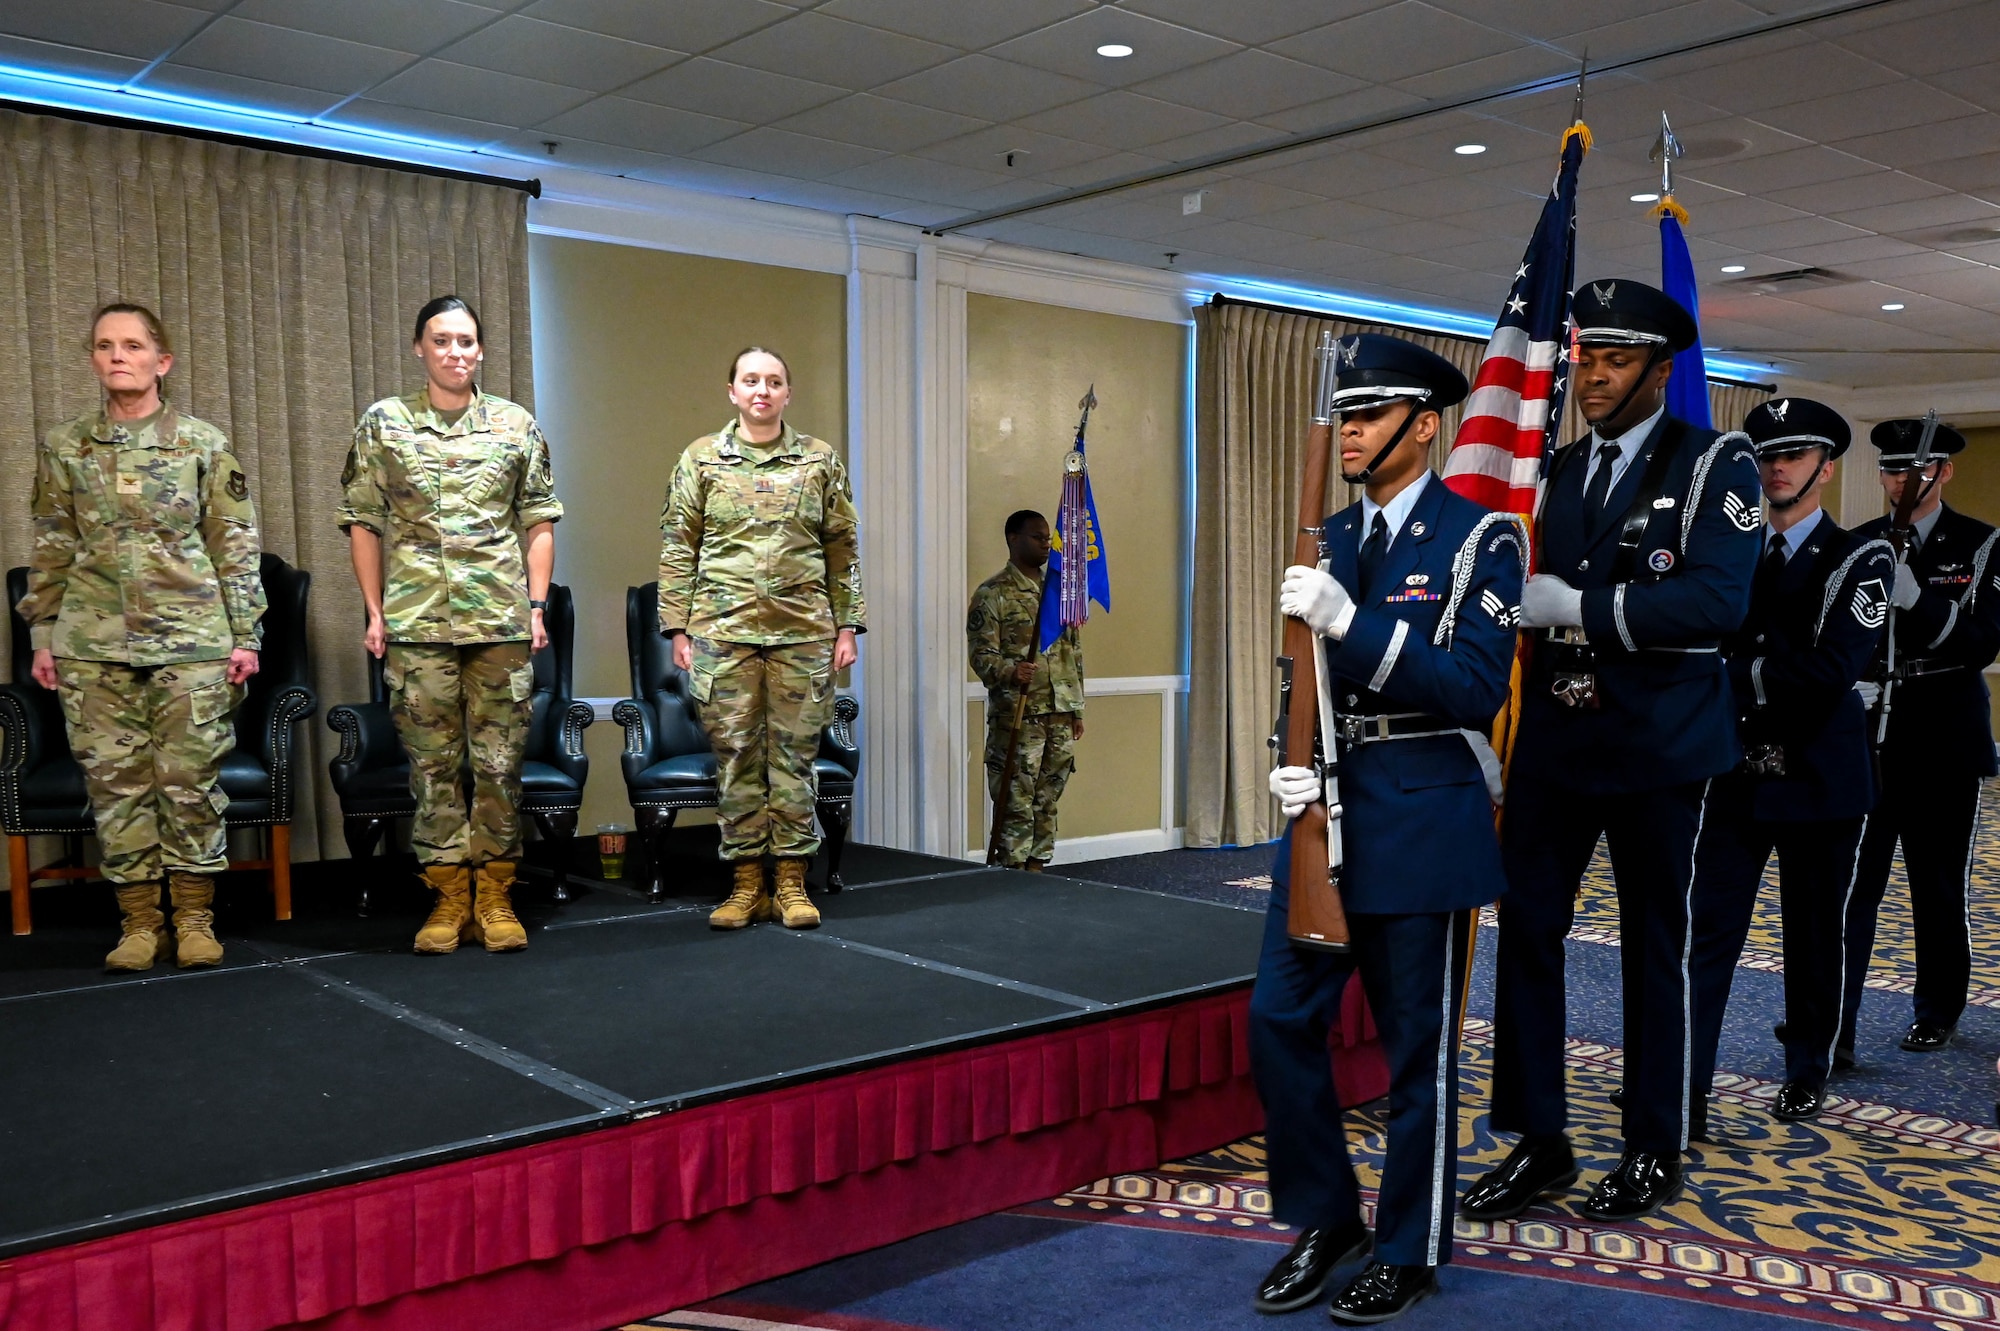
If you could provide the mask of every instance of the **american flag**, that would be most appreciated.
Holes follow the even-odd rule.
[[[1589,146],[1589,132],[1579,120],[1565,135],[1558,174],[1505,302],[1479,368],[1443,473],[1450,488],[1490,509],[1532,514],[1539,482],[1562,419],[1567,380],[1568,323],[1574,276],[1576,191],[1581,162]]]

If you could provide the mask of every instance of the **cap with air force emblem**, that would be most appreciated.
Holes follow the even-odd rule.
[[[1572,312],[1578,345],[1664,347],[1676,353],[1693,345],[1698,335],[1695,321],[1683,306],[1659,289],[1627,278],[1584,283],[1573,295]]]
[[[1880,452],[1879,469],[1893,471],[1906,470],[1914,466],[1925,423],[1922,419],[1906,418],[1882,421],[1870,431],[1870,440]],[[1930,447],[1933,457],[1949,456],[1964,450],[1966,438],[1951,427],[1938,424]]]
[[[1745,417],[1743,427],[1760,459],[1820,447],[1826,450],[1826,461],[1838,458],[1846,451],[1851,440],[1851,429],[1843,417],[1831,407],[1810,398],[1775,398],[1755,406]]]
[[[1447,359],[1413,342],[1383,334],[1361,333],[1336,340],[1336,385],[1330,399],[1335,412],[1365,411],[1399,401],[1410,401],[1423,410],[1442,410],[1463,401],[1470,389],[1462,373]]]

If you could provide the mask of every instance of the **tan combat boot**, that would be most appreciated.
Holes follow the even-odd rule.
[[[764,867],[761,856],[732,862],[733,882],[731,893],[709,916],[710,928],[718,930],[736,930],[772,917],[772,903],[765,886]]]
[[[1026,872],[1035,873],[1041,873],[1045,871],[1046,861],[1030,858],[1025,863],[1024,867]]]
[[[471,869],[464,864],[430,864],[423,867],[422,878],[440,896],[430,915],[416,936],[413,950],[426,954],[443,954],[455,951],[471,920]]]
[[[174,908],[173,925],[178,938],[177,963],[181,968],[214,966],[220,963],[224,950],[213,934],[213,913],[214,879],[207,875],[175,870],[168,875],[169,896]]]
[[[808,929],[817,927],[821,921],[820,913],[808,897],[804,883],[807,859],[787,856],[778,860],[776,866],[775,905],[779,919],[787,929]]]
[[[123,916],[123,932],[119,943],[105,958],[106,971],[144,971],[173,954],[174,942],[160,907],[160,883],[156,881],[128,884],[114,884],[114,891]]]
[[[505,952],[525,949],[529,940],[511,904],[510,892],[516,878],[514,861],[494,860],[481,865],[477,872],[476,893],[468,935],[475,941],[481,941],[489,952]]]

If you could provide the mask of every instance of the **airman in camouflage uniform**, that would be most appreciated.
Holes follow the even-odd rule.
[[[342,529],[365,528],[381,539],[381,612],[386,641],[384,679],[399,736],[410,755],[416,811],[411,838],[426,880],[441,897],[415,944],[419,952],[450,952],[463,937],[498,952],[526,946],[508,896],[521,846],[519,804],[522,768],[532,704],[531,609],[523,535],[561,518],[546,441],[526,408],[476,390],[463,413],[440,412],[426,390],[377,402],[360,418],[343,474]],[[474,778],[469,806],[459,781],[468,761]],[[478,868],[478,903],[466,906],[473,866]]]
[[[143,395],[157,407],[149,416],[116,420],[102,407],[49,432],[39,452],[31,505],[35,538],[25,595],[16,607],[29,627],[40,682],[58,685],[72,751],[82,765],[102,853],[101,872],[114,886],[125,919],[123,938],[105,962],[110,970],[143,970],[173,954],[182,966],[214,965],[223,954],[213,935],[213,876],[227,865],[220,767],[234,743],[233,712],[243,693],[238,681],[254,671],[265,607],[257,526],[247,480],[223,433],[157,397],[157,379]],[[109,307],[94,325],[93,346],[114,315],[127,315],[129,329],[157,328],[157,321],[133,307]],[[177,938],[167,932],[160,902],[162,876],[167,877]],[[167,366],[171,354],[152,337]]]
[[[777,913],[788,927],[809,927],[819,920],[803,888],[803,868],[820,843],[812,831],[816,790],[813,762],[833,709],[836,635],[864,629],[865,610],[857,545],[857,520],[845,467],[830,445],[784,425],[777,439],[761,445],[742,437],[736,421],[688,446],[677,464],[663,508],[659,603],[662,632],[692,638],[692,694],[718,763],[722,858],[736,865],[736,890],[710,920],[717,928],[734,928]],[[767,853],[778,861],[776,902],[764,894],[761,861]]]
[[[976,589],[969,605],[966,630],[971,668],[988,689],[985,761],[989,794],[997,806],[1022,688],[1022,666],[1030,666],[1013,776],[999,838],[1002,861],[1009,867],[1040,871],[1052,857],[1056,840],[1057,806],[1074,768],[1074,743],[1083,731],[1084,688],[1082,651],[1077,627],[1067,627],[1046,652],[1036,652],[1044,574],[1049,548],[1049,527],[1042,515],[1024,510],[1009,518],[1010,562]]]

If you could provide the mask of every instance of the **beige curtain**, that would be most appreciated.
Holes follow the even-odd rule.
[[[38,440],[47,429],[96,405],[100,395],[83,346],[92,309],[113,299],[143,303],[158,312],[178,355],[167,388],[178,407],[223,429],[249,475],[266,549],[313,573],[309,645],[321,712],[305,726],[306,758],[294,857],[342,854],[338,809],[326,782],[328,706],[365,697],[366,677],[359,638],[362,610],[336,514],[341,467],[357,415],[372,401],[421,386],[423,376],[409,350],[414,312],[431,296],[456,291],[480,312],[485,333],[484,389],[532,406],[525,193],[507,188],[0,109],[0,421],[0,473],[10,507],[0,525],[0,554],[8,568],[26,562],[29,546],[27,505]]]
[[[1313,408],[1314,349],[1322,333],[1384,332],[1419,343],[1445,357],[1472,379],[1485,348],[1482,341],[1241,304],[1218,304],[1196,309],[1196,526],[1188,744],[1186,838],[1191,846],[1248,845],[1270,840],[1282,830],[1266,785],[1271,759],[1267,743],[1276,714],[1277,590],[1297,517],[1304,436]],[[1749,408],[1769,394],[1758,388],[1711,382],[1711,405],[1718,426],[1736,428]],[[1431,455],[1440,469],[1462,413],[1449,409]],[[1351,502],[1357,490],[1335,479],[1323,510],[1331,512]],[[1573,437],[1584,428],[1571,406],[1563,437]]]

